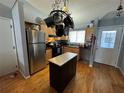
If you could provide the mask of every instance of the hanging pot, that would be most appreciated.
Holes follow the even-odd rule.
[[[50,16],[52,16],[54,21],[55,25],[57,25],[63,22],[64,19],[68,14],[61,10],[53,10],[52,12],[51,10]]]
[[[63,25],[57,25],[55,26],[56,28],[56,35],[60,37],[64,35],[64,29]]]
[[[69,14],[64,20],[65,27],[68,27],[73,29],[74,27],[74,23],[72,17],[71,18]]]
[[[55,24],[54,20],[52,16],[48,17],[45,19],[44,20],[47,26],[49,27],[53,27]]]

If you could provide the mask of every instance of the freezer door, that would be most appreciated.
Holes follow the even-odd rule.
[[[30,44],[29,47],[29,60],[30,70],[30,74],[32,74],[42,69],[46,66],[45,59],[45,44]]]
[[[27,31],[27,35],[28,43],[31,43],[29,44],[34,43],[41,43],[45,42],[45,33],[40,31],[32,30],[31,31]]]

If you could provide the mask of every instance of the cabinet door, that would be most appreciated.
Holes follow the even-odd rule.
[[[79,57],[79,48],[66,47],[64,47],[64,52],[63,50],[64,53],[68,52],[77,53],[78,54],[77,59],[78,62],[80,58]]]
[[[46,50],[45,60],[48,65],[48,60],[52,58],[52,49],[47,49],[49,50]]]

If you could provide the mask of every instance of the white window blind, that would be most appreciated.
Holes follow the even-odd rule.
[[[81,31],[70,31],[69,34],[69,39],[70,43],[79,43],[83,44],[85,41],[85,31],[83,30]]]
[[[114,48],[116,37],[116,32],[118,31],[102,31],[101,44],[101,48]]]

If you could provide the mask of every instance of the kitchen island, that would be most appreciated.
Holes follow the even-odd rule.
[[[76,74],[76,68],[77,58],[77,54],[75,53],[67,52],[59,56],[53,58],[49,60],[50,64],[49,62],[50,66],[49,64],[50,68],[50,86],[56,89],[58,93],[62,93],[64,89],[70,81]]]

